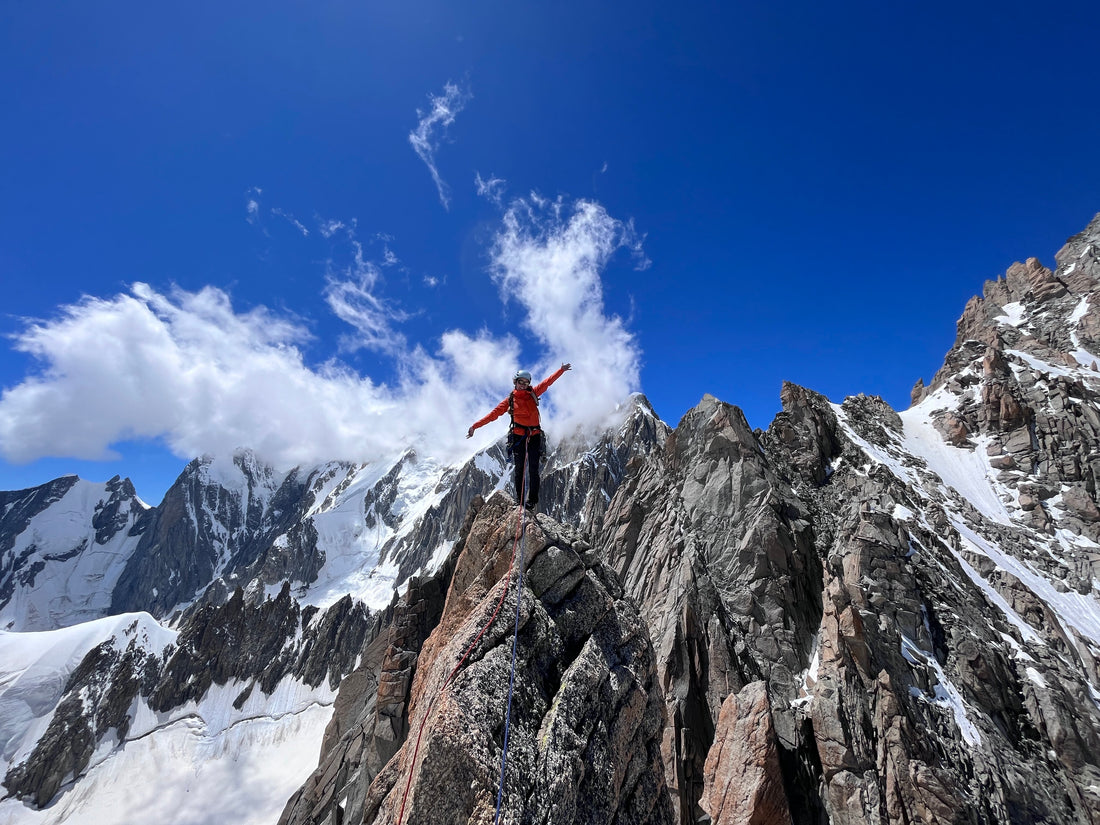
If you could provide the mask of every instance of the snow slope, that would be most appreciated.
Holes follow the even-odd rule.
[[[325,684],[315,689],[287,677],[267,696],[255,689],[239,710],[232,703],[246,685],[232,683],[211,688],[202,699],[158,715],[140,700],[130,709],[133,720],[125,743],[110,735],[101,742],[85,774],[66,788],[53,806],[37,811],[13,798],[0,801],[0,823],[7,825],[53,825],[57,823],[93,822],[97,825],[129,825],[138,821],[197,825],[229,823],[275,823],[285,803],[316,767],[324,732],[331,716],[335,692]],[[146,614],[126,614],[49,632],[29,633],[0,632],[0,773],[27,756],[44,732],[69,677],[89,650],[108,640],[121,650],[135,638],[144,649],[156,652],[174,644],[177,637]]]

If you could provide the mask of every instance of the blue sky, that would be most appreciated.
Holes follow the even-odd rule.
[[[1093,104],[1098,72],[1090,36],[1100,25],[1096,3],[544,3],[194,3],[176,6],[123,2],[7,3],[0,12],[0,194],[0,489],[19,489],[71,471],[98,481],[120,472],[155,504],[190,456],[248,444],[282,464],[338,456],[368,461],[407,443],[448,458],[462,453],[465,427],[506,393],[515,365],[546,372],[567,359],[577,367],[551,391],[558,433],[594,426],[628,391],[641,390],[673,425],[706,392],[743,407],[752,426],[766,427],[777,410],[781,381],[793,380],[834,398],[866,391],[904,409],[913,383],[938,369],[966,300],[1014,261],[1037,255],[1044,263],[1100,209],[1100,113]]]

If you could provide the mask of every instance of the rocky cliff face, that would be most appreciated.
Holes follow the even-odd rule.
[[[271,544],[276,537],[288,531],[303,515],[305,483],[297,470],[282,477],[256,459],[252,453],[243,450],[234,455],[231,463],[205,459],[192,461],[153,514],[112,594],[111,614],[144,610],[156,616],[167,616],[180,605],[186,605],[213,582],[219,582],[225,601],[227,585],[234,582],[239,570],[248,568]]]
[[[739,410],[708,396],[684,418],[661,452],[637,467],[612,500],[597,546],[623,580],[627,595],[641,608],[656,649],[658,671],[666,702],[666,724],[661,748],[679,822],[695,822],[703,813],[698,804],[704,789],[704,769],[724,700],[749,684],[765,679],[777,706],[785,709],[796,696],[801,673],[808,667],[814,634],[821,620],[822,563],[815,551],[807,509],[779,477]],[[795,751],[801,739],[800,727],[791,715],[777,716],[780,737]]]
[[[518,615],[512,709],[500,820],[507,822],[670,822],[671,811],[660,753],[663,708],[646,627],[613,573],[575,532],[542,515],[520,525],[524,515],[510,499],[499,493],[476,511],[452,562],[433,582],[414,586],[395,610],[387,652],[361,683],[378,685],[372,698],[368,690],[359,694],[350,726],[337,715],[320,768],[284,812],[282,822],[448,823],[493,821],[503,754],[513,635]],[[445,601],[442,580],[450,578]]]

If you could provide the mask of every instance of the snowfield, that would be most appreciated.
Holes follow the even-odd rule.
[[[116,736],[108,735],[100,744],[81,780],[65,789],[53,806],[38,812],[15,799],[0,801],[0,823],[11,825],[93,822],[97,825],[130,825],[137,822],[162,822],[183,825],[220,825],[225,822],[267,824],[276,822],[285,803],[317,766],[323,734],[331,716],[335,693],[326,684],[314,689],[288,677],[267,697],[256,688],[238,711],[232,703],[247,685],[236,683],[212,687],[199,703],[192,702],[164,714],[154,713],[140,700],[131,708],[132,728],[120,748]],[[71,673],[91,649],[108,640],[121,650],[135,639],[147,651],[159,652],[176,642],[176,632],[164,628],[147,614],[126,614],[53,631],[34,633],[0,633],[0,772],[28,757],[46,728]]]

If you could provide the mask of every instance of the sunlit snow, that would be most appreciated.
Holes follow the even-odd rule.
[[[988,556],[1000,567],[1013,575],[1054,610],[1059,620],[1074,628],[1095,643],[1100,645],[1100,602],[1092,595],[1083,595],[1074,591],[1060,592],[1047,578],[1027,564],[1001,550],[993,543],[986,540],[961,521],[953,519],[952,523],[964,541],[968,542],[973,550]]]
[[[976,439],[976,446],[970,449],[954,447],[946,443],[932,423],[929,412],[936,407],[937,399],[930,398],[899,414],[904,424],[903,449],[924,460],[930,470],[934,472],[950,487],[966,499],[989,520],[1006,525],[1012,524],[1011,518],[994,485],[994,474],[985,451],[986,439]]]
[[[37,812],[13,799],[0,802],[0,820],[8,825],[56,825],[79,822],[82,814],[95,811],[94,825],[132,825],[136,823],[172,822],[176,825],[271,825],[277,821],[287,800],[300,787],[316,767],[324,731],[331,716],[331,707],[314,704],[296,713],[277,719],[257,716],[211,736],[200,716],[181,719],[144,738],[130,741],[94,767],[52,807]]]
[[[116,648],[123,649],[135,638],[145,649],[158,653],[175,642],[176,632],[164,629],[147,613],[117,615],[52,631],[16,633],[0,631],[0,774],[6,773],[8,765],[22,761],[45,731],[54,708],[61,697],[69,677],[89,651],[104,642],[112,639]]]
[[[112,591],[137,544],[127,533],[140,512],[131,512],[129,500],[122,502],[119,511],[124,523],[106,543],[97,543],[93,520],[97,507],[105,504],[112,497],[105,484],[77,480],[70,490],[58,501],[32,519],[4,556],[11,559],[24,556],[23,568],[42,564],[32,580],[14,588],[10,601],[0,609],[0,627],[13,630],[43,631],[80,623],[103,616],[110,605]]]
[[[267,696],[256,686],[239,710],[232,705],[247,685],[238,683],[212,687],[202,699],[158,715],[139,699],[130,710],[133,719],[127,740],[120,749],[113,734],[100,742],[87,771],[53,806],[38,812],[11,798],[0,803],[0,821],[8,825],[48,825],[78,821],[85,812],[95,811],[95,825],[129,825],[136,822],[169,822],[193,825],[220,825],[225,822],[267,824],[276,822],[285,803],[316,767],[323,735],[331,714],[335,693],[325,683],[315,689],[287,677]],[[158,652],[175,641],[176,634],[161,627],[149,614],[125,614],[46,633],[0,633],[0,745],[4,759],[0,771],[27,757],[44,731],[69,676],[90,649],[109,639],[121,650],[134,638],[146,650]]]
[[[1015,327],[1020,326],[1024,321],[1024,305],[1020,302],[1013,302],[1005,305],[1003,308],[1005,314],[995,317],[994,320],[999,323]]]

